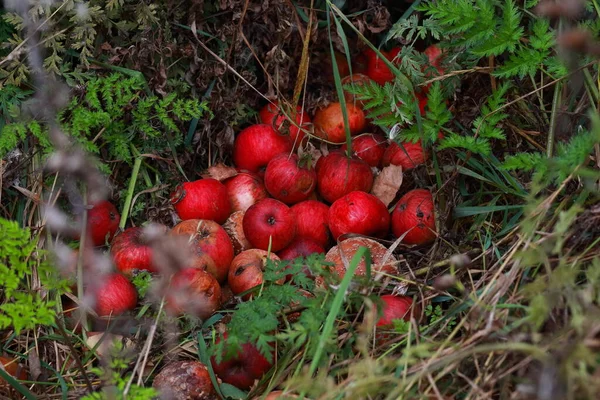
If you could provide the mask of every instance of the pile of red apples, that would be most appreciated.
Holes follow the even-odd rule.
[[[292,110],[275,101],[264,106],[259,113],[260,123],[246,127],[236,136],[232,153],[233,166],[216,165],[208,170],[202,179],[181,183],[173,189],[170,200],[180,222],[168,230],[168,235],[185,237],[194,256],[188,267],[174,273],[170,280],[171,289],[165,299],[166,311],[177,316],[185,314],[207,320],[232,295],[243,301],[250,301],[262,283],[266,260],[291,260],[317,253],[325,254],[334,277],[342,278],[353,255],[362,246],[369,247],[375,273],[399,276],[398,262],[377,239],[386,239],[388,244],[398,239],[404,245],[424,246],[437,238],[433,196],[429,190],[415,187],[396,199],[403,173],[427,163],[430,154],[419,143],[397,143],[376,132],[367,120],[361,104],[350,94],[345,95],[352,145],[350,152],[346,147],[346,131],[340,103],[333,103],[316,111],[312,118],[299,106]],[[109,202],[102,202],[89,211],[88,229],[94,245],[110,244],[110,251],[116,270],[96,292],[95,309],[99,316],[117,315],[137,307],[137,293],[129,279],[136,271],[158,272],[151,247],[145,242],[142,227],[131,227],[117,234],[120,219],[116,208]],[[212,364],[219,379],[245,390],[250,387],[272,366],[249,344],[235,359]],[[374,52],[367,51],[353,67],[355,74],[344,77],[344,83],[360,84],[372,80],[380,84],[394,80],[394,76],[387,66]],[[412,299],[404,296],[383,295],[384,309],[377,326],[390,327],[393,319],[409,319],[412,312]],[[440,51],[433,46],[426,51],[432,67],[439,68]],[[394,190],[383,195],[376,189],[378,179]],[[356,270],[355,275],[366,275],[364,261]],[[324,287],[325,281],[316,273],[317,287]],[[195,365],[187,369],[203,374],[204,369]],[[397,49],[383,55],[394,61]],[[420,91],[421,107],[425,108],[426,96]],[[348,72],[342,64],[340,70],[343,75]]]

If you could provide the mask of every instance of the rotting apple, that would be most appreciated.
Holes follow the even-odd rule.
[[[406,244],[412,244],[419,245],[431,242],[437,237],[435,223],[435,213],[432,193],[425,189],[415,189],[410,191],[401,197],[392,213],[391,220],[393,235],[398,238],[405,234],[402,242]]]
[[[243,228],[243,220],[245,213],[244,211],[237,211],[232,214],[225,223],[223,227],[228,234],[230,238],[233,245],[234,251],[234,255],[236,255],[243,251],[250,249],[252,246],[245,236]]]
[[[222,362],[217,362],[216,356],[211,356],[211,364],[216,375],[223,381],[243,390],[248,389],[267,372],[271,369],[273,362],[263,356],[256,346],[250,343],[241,344],[241,350],[232,357],[227,358],[227,333],[224,333],[222,338],[217,338],[217,345],[221,340],[225,340]],[[276,353],[273,349],[271,356],[272,360],[275,360]]]
[[[206,365],[198,361],[174,361],[163,367],[155,377],[153,382],[153,386],[159,393],[160,399],[212,400],[216,400],[220,398],[217,393],[210,378],[210,374]]]
[[[120,215],[114,204],[108,201],[102,201],[93,205],[92,208],[87,211],[87,233],[95,247],[105,245],[107,241],[110,242],[117,231],[119,227],[120,219]]]
[[[221,305],[221,288],[213,275],[206,271],[194,268],[186,268],[176,272],[172,277],[165,297],[166,303],[166,310],[177,316],[185,314],[192,315],[206,321]]]
[[[235,176],[228,179],[223,182],[227,190],[232,212],[245,211],[252,205],[268,196],[266,189],[260,177],[255,174],[247,172],[242,172]]]
[[[12,358],[0,356],[0,362],[4,371],[8,374],[14,378],[18,380],[26,380],[28,375],[26,368],[20,365],[18,360],[16,358]],[[0,378],[0,388],[4,388],[8,386],[8,383],[4,379]]]
[[[299,238],[307,238],[314,241],[324,248],[327,248],[331,240],[328,220],[329,210],[329,206],[316,200],[306,200],[292,206],[291,210],[295,216],[297,228],[297,232],[296,236]]]
[[[152,248],[145,242],[143,228],[139,227],[131,227],[118,234],[112,241],[110,251],[111,255],[117,269],[126,275],[130,275],[136,271],[142,271],[157,272],[152,262]]]
[[[214,221],[198,219],[192,219],[181,222],[173,227],[170,233],[174,235],[185,235],[190,237],[190,243],[195,254],[200,254],[205,253],[213,259],[216,269],[213,271],[209,270],[215,277],[219,283],[225,282],[231,262],[234,256],[234,248],[231,240],[225,229]]]
[[[296,234],[296,221],[293,214],[288,206],[276,199],[266,198],[250,207],[246,212],[243,219],[243,228],[245,236],[253,246],[259,249],[276,252],[284,248],[291,243]]]
[[[261,168],[265,168],[272,158],[281,153],[289,153],[292,149],[292,142],[289,137],[278,133],[271,125],[263,124],[258,124],[247,127],[239,133],[234,142],[233,153],[233,161],[238,168],[245,169],[251,172],[258,172]]]
[[[389,230],[390,224],[390,215],[384,203],[374,195],[360,191],[354,191],[342,197],[334,202],[329,209],[329,227],[335,241],[342,235],[352,233],[381,238],[385,237]]]
[[[263,272],[266,266],[267,260],[280,261],[279,257],[273,253],[258,249],[249,249],[238,254],[232,262],[229,271],[228,280],[228,284],[233,294],[238,295],[262,284],[263,282]],[[253,295],[249,293],[243,296],[242,300],[249,300]]]
[[[397,165],[402,167],[404,171],[410,170],[426,162],[429,157],[427,152],[423,148],[420,140],[416,142],[402,142],[401,145],[393,141],[391,141],[383,156],[382,163],[384,167],[391,165]]]
[[[336,102],[316,111],[313,121],[315,136],[334,144],[340,144],[346,141],[346,133],[341,103]],[[364,131],[367,125],[364,113],[359,106],[348,103],[346,106],[350,134],[354,136]]]
[[[224,223],[231,213],[231,207],[227,190],[222,183],[215,179],[210,178],[206,178],[190,182],[186,182],[177,186],[170,199],[177,213],[182,220],[199,219],[212,220],[220,224]]]
[[[89,283],[86,288],[86,295],[90,295],[93,299],[94,303],[94,309],[99,317],[110,316],[117,316],[132,310],[136,307],[138,299],[137,292],[134,286],[125,276],[120,273],[112,273],[96,278],[95,281]]]
[[[302,201],[308,199],[314,190],[316,185],[316,174],[310,163],[309,159],[301,158],[295,154],[290,155],[282,153],[272,159],[267,166],[265,173],[265,186],[268,192],[276,199],[286,204],[292,205]]]
[[[389,250],[377,241],[371,239],[360,237],[354,237],[345,240],[330,249],[326,255],[325,261],[333,265],[325,267],[329,269],[334,277],[341,280],[344,277],[347,267],[356,253],[361,247],[365,247],[369,250],[371,257],[371,268],[373,276],[379,272],[391,275],[395,275],[398,273],[397,260],[392,254],[386,260],[385,256]],[[367,271],[365,261],[362,257],[355,271],[355,276],[365,276]],[[323,286],[324,280],[320,275],[315,281],[317,286]]]
[[[362,134],[352,139],[352,150],[354,155],[367,163],[370,167],[381,167],[383,156],[387,147],[387,140],[381,134],[375,134],[370,133],[366,134]],[[344,144],[341,148],[341,150],[346,151],[348,145]]]
[[[317,187],[320,194],[327,202],[332,203],[347,194],[353,191],[359,191],[370,192],[374,179],[373,173],[370,166],[364,161],[354,157],[350,158],[346,157],[341,151],[332,151],[327,155],[319,158],[319,166],[317,169]]]
[[[296,108],[296,112],[292,114],[288,112],[286,117],[278,101],[275,101],[266,105],[260,110],[259,117],[262,123],[273,126],[280,134],[289,134],[290,139],[296,148],[302,145],[306,136],[303,130],[311,121],[309,116],[299,104]],[[288,118],[292,119],[296,124],[292,124]]]

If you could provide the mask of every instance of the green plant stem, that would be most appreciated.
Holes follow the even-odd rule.
[[[334,76],[334,80],[337,94],[340,104],[342,112],[345,130],[347,148],[346,153],[348,158],[351,158],[352,154],[352,141],[346,104],[343,88],[341,82],[341,78],[335,55],[331,30],[330,1],[328,0],[327,3],[327,22],[330,47],[330,55],[332,62],[332,67]],[[339,31],[343,32],[339,23],[335,20],[337,26]]]
[[[560,96],[562,85],[562,81],[556,82],[555,89],[553,99],[551,116],[548,136],[547,145],[547,157],[551,158],[553,154],[556,126],[556,120],[560,103]]]
[[[82,228],[81,226],[80,244],[77,263],[77,294],[80,301],[84,298],[83,266],[85,249],[86,244],[88,211],[87,210],[87,191],[85,186],[82,191],[83,205]],[[82,334],[84,340],[87,340],[87,314],[85,308],[80,307],[81,314]]]
[[[139,173],[142,159],[138,155],[135,159],[131,177],[125,201],[121,215],[119,227],[122,231],[125,227],[127,219],[128,218],[134,191]]]

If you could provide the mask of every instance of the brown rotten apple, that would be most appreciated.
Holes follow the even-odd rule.
[[[233,244],[226,231],[214,221],[195,219],[183,221],[170,230],[172,235],[187,235],[190,239],[190,243],[195,254],[199,255],[206,254],[211,257],[215,265],[215,270],[207,270],[221,283],[225,282],[229,270],[229,266],[234,256]]]
[[[234,255],[236,255],[243,251],[250,249],[252,246],[245,236],[243,228],[243,220],[245,213],[244,211],[237,211],[231,215],[223,226],[223,227],[228,234],[232,242],[234,250]]]
[[[13,377],[18,380],[27,380],[27,370],[19,364],[18,360],[16,359],[0,356],[0,360],[1,366],[5,372]],[[4,388],[9,385],[4,379],[0,378],[0,388]]]
[[[176,361],[168,364],[155,376],[153,383],[153,387],[158,390],[161,399],[210,400],[217,400],[219,397],[211,381],[210,375],[207,366],[197,361]]]
[[[234,259],[231,264],[228,277],[228,284],[233,294],[238,295],[262,284],[263,282],[263,273],[268,259],[275,261],[279,261],[279,256],[260,249],[249,249],[238,254]],[[244,301],[250,299],[252,296],[250,293],[243,296]]]
[[[235,176],[223,181],[228,194],[232,212],[245,211],[252,205],[261,200],[267,197],[267,191],[260,177],[254,173],[244,172],[240,172]]]
[[[371,239],[359,237],[345,239],[339,245],[332,247],[326,255],[325,261],[334,265],[329,267],[335,277],[336,275],[340,280],[344,277],[347,267],[356,253],[361,247],[365,247],[369,250],[371,257],[371,266],[372,274],[379,272],[394,275],[398,274],[397,261],[392,254],[386,261],[385,257],[387,250],[383,245]],[[362,257],[355,271],[355,276],[362,276],[366,275],[366,263]],[[319,276],[316,280],[317,285],[321,286],[324,280]]]
[[[218,362],[215,356],[211,356],[211,364],[216,375],[223,381],[244,390],[248,389],[272,367],[273,362],[264,357],[256,347],[249,343],[243,344],[240,351],[235,355],[229,359],[226,357],[227,353],[227,333],[225,333],[222,339],[218,337],[217,343],[224,339],[225,343],[222,362]],[[272,361],[275,357],[274,349],[271,355]]]
[[[294,215],[288,206],[277,200],[268,198],[260,201],[249,208],[246,212],[243,219],[243,228],[245,236],[254,247],[264,250],[269,250],[276,252],[284,248],[291,243],[296,234],[296,221]]]
[[[317,164],[317,184],[318,190],[321,195],[327,202],[332,203],[347,194],[354,191],[359,191],[370,192],[374,179],[372,170],[368,164],[357,158],[349,158],[339,151],[333,151],[326,156],[320,157]]]
[[[215,179],[207,178],[190,182],[186,182],[177,186],[170,199],[177,213],[182,220],[195,219],[201,219],[212,220],[220,224],[225,222],[231,212],[231,207],[227,190],[223,184]]]
[[[354,233],[381,238],[385,237],[389,230],[390,222],[390,215],[384,203],[374,195],[359,191],[354,191],[335,201],[331,206],[329,210],[329,226],[335,241],[342,235],[350,233]]]
[[[265,173],[265,186],[269,193],[276,199],[281,201],[286,204],[291,205],[299,202],[308,199],[314,190],[316,183],[316,174],[314,170],[310,165],[310,160],[306,159],[301,159],[295,154],[289,155],[286,153],[282,153],[271,160],[267,166]]]
[[[209,273],[203,270],[192,268],[187,268],[177,272],[172,276],[165,300],[166,300],[166,309],[174,315],[190,314],[204,320],[208,318],[220,307],[221,301],[221,289],[216,279]]]

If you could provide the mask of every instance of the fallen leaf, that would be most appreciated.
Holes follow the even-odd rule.
[[[206,170],[205,174],[201,175],[205,178],[211,178],[215,179],[219,181],[223,181],[238,174],[238,171],[234,168],[226,165],[222,163],[217,164],[210,167]]]
[[[403,179],[402,166],[389,165],[388,167],[383,168],[380,174],[376,177],[372,188],[371,193],[377,197],[387,206],[393,201],[396,196],[396,194],[401,186]]]

